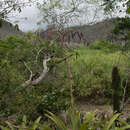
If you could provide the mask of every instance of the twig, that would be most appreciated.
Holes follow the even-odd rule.
[[[33,74],[31,70],[26,63],[25,61],[24,64],[26,68],[27,68],[30,73],[30,76],[29,80],[32,80]]]
[[[122,106],[124,104],[125,100],[126,91],[128,82],[128,78],[127,76],[126,83],[124,89],[123,97],[122,102]]]
[[[36,56],[36,63],[37,63],[39,55],[43,49],[43,48],[39,50]]]
[[[122,105],[120,109],[121,113],[129,101],[130,99],[128,99],[125,103],[126,92],[128,85],[127,87],[128,83],[128,77],[129,69],[126,76],[126,78],[127,76],[126,81],[123,94]]]
[[[50,71],[58,64],[68,59],[74,55],[72,54],[68,56],[67,56],[60,60],[51,65],[50,70],[48,71]]]
[[[130,101],[130,98],[128,98],[128,99],[122,106],[120,110],[122,112],[126,106]]]

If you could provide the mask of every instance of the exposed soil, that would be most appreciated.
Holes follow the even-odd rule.
[[[113,112],[112,105],[102,105],[88,104],[90,103],[79,101],[81,102],[78,102],[76,103],[78,110],[84,113],[88,112],[92,112],[97,111],[95,112],[99,115],[97,116],[102,116],[103,115],[107,118],[111,118],[113,116]],[[130,118],[130,104],[128,104],[125,108],[122,113],[122,117],[125,119]]]

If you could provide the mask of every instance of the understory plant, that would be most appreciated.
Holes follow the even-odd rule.
[[[29,122],[25,115],[23,118],[22,124],[17,126],[9,122],[6,122],[7,126],[0,126],[1,129],[4,130],[21,130],[25,129],[30,130],[65,130],[100,130],[126,130],[130,128],[130,125],[125,121],[119,118],[120,114],[116,114],[112,117],[109,119],[102,119],[98,117],[97,117],[95,112],[88,112],[83,114],[75,109],[70,109],[65,113],[66,115],[66,119],[64,119],[64,121],[60,118],[54,114],[50,112],[46,112],[48,113],[44,115],[49,118],[52,122],[53,123],[49,122],[48,124],[44,125],[41,123],[40,122],[41,117],[37,118],[37,120],[33,122]],[[118,128],[115,124],[115,120],[118,120],[119,125]]]
[[[13,35],[9,37],[5,40],[0,40],[0,96],[0,123],[2,122],[3,118],[6,119],[13,116],[17,118],[16,120],[20,120],[23,116],[23,115],[27,115],[29,119],[34,120],[42,114],[47,110],[55,113],[61,110],[66,109],[69,104],[70,97],[68,91],[65,87],[60,87],[61,83],[59,80],[58,82],[53,70],[53,67],[63,61],[66,55],[59,43],[54,44],[50,41],[44,42],[46,41],[39,41],[36,36],[31,34],[29,34],[21,38]],[[45,63],[46,58],[52,59]],[[44,77],[41,75],[45,73],[46,74]],[[34,80],[36,84],[32,84]]]

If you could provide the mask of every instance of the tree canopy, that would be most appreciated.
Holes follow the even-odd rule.
[[[105,11],[112,11],[116,9],[118,9],[119,12],[125,11],[126,13],[130,14],[130,0],[103,0],[104,2],[103,6],[105,6]]]
[[[22,7],[26,7],[24,6],[27,5],[32,1],[30,0],[25,0],[27,1],[23,0],[1,0],[0,3],[0,19],[7,19],[9,14],[13,11],[16,11],[21,12]]]

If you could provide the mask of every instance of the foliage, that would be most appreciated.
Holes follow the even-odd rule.
[[[123,79],[125,76],[125,71],[126,63],[127,63],[129,67],[129,61],[128,57],[124,56],[120,50],[120,46],[114,44],[110,45],[108,45],[103,42],[98,42],[98,45],[92,45],[94,49],[93,50],[90,46],[90,49],[84,47],[79,49],[75,49],[75,50],[79,55],[76,60],[75,56],[74,58],[73,56],[71,60],[71,64],[73,67],[71,68],[73,75],[73,87],[74,95],[77,96],[85,96],[89,97],[89,100],[93,98],[99,98],[102,96],[104,97],[111,98],[113,91],[111,87],[111,74],[113,66],[117,64],[120,69],[121,78]],[[119,50],[114,52],[113,52],[112,49],[115,50]],[[96,49],[99,48],[101,49]],[[101,47],[100,45],[101,43]],[[112,50],[112,54],[111,52]]]
[[[130,28],[130,18],[128,17],[124,17],[126,18],[117,18],[117,23],[114,29],[114,33],[117,34],[122,30],[126,30],[124,29],[129,30]]]
[[[115,52],[121,50],[122,47],[121,46],[114,43],[111,43],[107,41],[96,41],[96,42],[91,45],[90,44],[90,49],[94,49],[101,50],[107,52]]]
[[[43,70],[42,61],[44,57],[44,54],[40,53],[37,59],[38,62],[36,64],[36,56],[40,49],[47,50],[50,54],[54,54],[51,60],[48,65],[51,68],[55,63],[60,61],[63,57],[69,54],[72,54],[72,51],[63,51],[59,43],[53,45],[52,47],[48,49],[49,46],[52,45],[51,42],[39,42],[35,36],[30,33],[22,38],[11,36],[5,40],[0,40],[0,82],[1,80],[0,89],[0,105],[1,123],[3,117],[7,118],[8,117],[14,116],[17,124],[18,123],[17,119],[19,120],[24,116],[22,115],[27,115],[29,119],[34,120],[39,116],[43,115],[46,110],[56,113],[63,110],[66,110],[70,104],[69,84],[68,71],[66,67],[64,62],[56,65],[53,69],[41,83],[35,86],[31,86],[31,85],[26,88],[21,88],[21,84],[28,79],[30,74],[24,63],[25,62],[34,73],[40,72]],[[111,98],[112,94],[111,81],[111,73],[113,65],[118,63],[118,67],[120,68],[121,79],[125,77],[125,68],[126,62],[129,67],[129,61],[127,57],[123,55],[120,50],[120,46],[114,45],[116,44],[109,45],[105,42],[100,41],[101,47],[99,43],[94,47],[86,48],[86,47],[75,49],[74,48],[73,53],[76,53],[76,57],[74,54],[70,59],[70,67],[73,77],[72,76],[73,94],[78,97],[85,96],[95,99],[100,99],[102,96],[105,103],[104,98]],[[111,53],[112,48],[118,51]]]
[[[124,45],[123,50],[121,51],[125,52],[129,50],[130,50],[130,46],[129,48],[130,44],[130,18],[128,17],[124,17],[126,18],[117,18],[116,20],[116,24],[113,30],[113,32],[115,36],[115,38],[120,40],[123,41]]]
[[[104,2],[103,6],[105,6],[105,11],[107,12],[111,11],[111,12],[115,10],[116,9],[117,9],[119,13],[123,11],[124,9],[125,11],[125,12],[129,14],[130,12],[130,0],[111,0],[107,1],[109,0],[104,0]],[[118,4],[121,3],[120,5]]]
[[[100,129],[105,130],[117,130],[117,129],[121,130],[125,130],[129,128],[130,128],[130,125],[125,121],[119,118],[119,115],[121,114],[115,114],[114,116],[109,119],[102,119],[98,117],[95,116],[95,112],[87,112],[85,115],[81,116],[83,114],[81,113],[75,109],[68,109],[68,111],[66,113],[66,121],[64,122],[58,117],[54,114],[50,112],[47,113],[46,116],[55,123],[56,127],[55,129],[58,130],[91,130],[89,129],[94,130]],[[25,129],[36,130],[38,128],[40,130],[51,130],[51,127],[53,130],[53,126],[49,125],[44,125],[41,123],[40,122],[41,117],[37,118],[35,122],[28,122],[26,116],[25,117],[24,115],[22,124],[17,126],[9,122],[7,122],[5,123],[9,126],[8,127],[0,126],[0,127],[2,130],[6,130],[10,129],[15,130],[17,127],[18,129],[19,130]],[[121,127],[116,127],[115,124],[115,120],[116,120],[120,121],[118,122],[120,126]],[[84,118],[84,119],[81,118],[85,117]]]
[[[64,26],[65,26],[71,22],[71,20],[76,19],[80,16],[83,11],[84,13],[84,8],[79,7],[81,6],[83,2],[86,2],[86,0],[70,0],[66,2],[65,0],[60,1],[58,0],[53,0],[53,2],[43,0],[42,4],[41,2],[37,2],[38,8],[40,9],[41,13],[42,20],[38,23],[45,22],[46,22],[50,25],[53,25],[58,27],[59,29],[63,29],[59,27]],[[86,5],[87,7],[87,4]]]
[[[29,34],[22,38],[13,36],[11,36],[5,40],[0,40],[0,82],[1,80],[0,89],[0,103],[1,101],[0,108],[0,114],[5,118],[10,116],[15,115],[16,118],[20,119],[23,115],[27,115],[30,119],[34,120],[38,116],[39,116],[45,112],[45,110],[50,110],[48,111],[56,112],[65,109],[69,106],[70,102],[70,98],[68,94],[68,90],[61,87],[60,86],[60,81],[58,84],[57,81],[50,80],[49,75],[48,78],[44,81],[42,81],[39,85],[35,86],[29,86],[26,88],[22,88],[21,85],[24,82],[28,79],[30,74],[24,63],[25,62],[33,72],[33,73],[37,73],[42,71],[43,70],[42,61],[44,57],[45,56],[41,53],[37,59],[36,63],[36,58],[39,51],[39,49],[47,50],[49,54],[54,54],[51,61],[48,66],[50,67],[52,65],[59,60],[64,56],[64,53],[60,45],[55,44],[50,48],[47,47],[51,45],[50,41],[46,43],[44,42],[39,43],[41,42],[35,40],[36,37],[34,36],[29,39]],[[53,75],[52,71],[49,73]],[[53,80],[54,76],[50,78]]]
[[[5,126],[0,125],[1,130],[11,130],[9,129],[14,130],[21,130],[25,129],[32,130],[36,130],[40,128],[42,130],[51,130],[49,126],[47,125],[41,125],[40,123],[41,117],[37,118],[34,122],[29,122],[26,117],[27,116],[24,116],[22,122],[22,124],[17,126],[7,121],[6,120],[6,125],[7,123],[8,127],[3,127]]]
[[[16,11],[21,12],[22,8],[23,7],[24,7],[29,4],[32,0],[28,0],[24,1],[26,0],[20,1],[22,0],[16,1],[18,0],[3,0],[1,1],[0,2],[0,20],[3,19],[7,19],[9,14],[14,11]]]
[[[116,127],[115,124],[115,120],[118,120],[119,114],[114,115],[110,120],[106,119],[104,120],[97,117],[95,117],[95,113],[93,112],[87,112],[84,120],[82,120],[81,113],[74,109],[69,109],[67,113],[66,111],[66,116],[67,118],[65,124],[62,120],[52,113],[48,112],[48,114],[46,116],[50,118],[56,125],[57,126],[57,130],[70,130],[68,129],[75,130],[90,130],[88,129],[95,130],[99,129],[106,130],[114,130],[119,129],[124,130],[130,128],[130,124],[129,126],[127,122],[124,123],[124,124],[121,122],[119,122],[120,126],[120,128]]]

